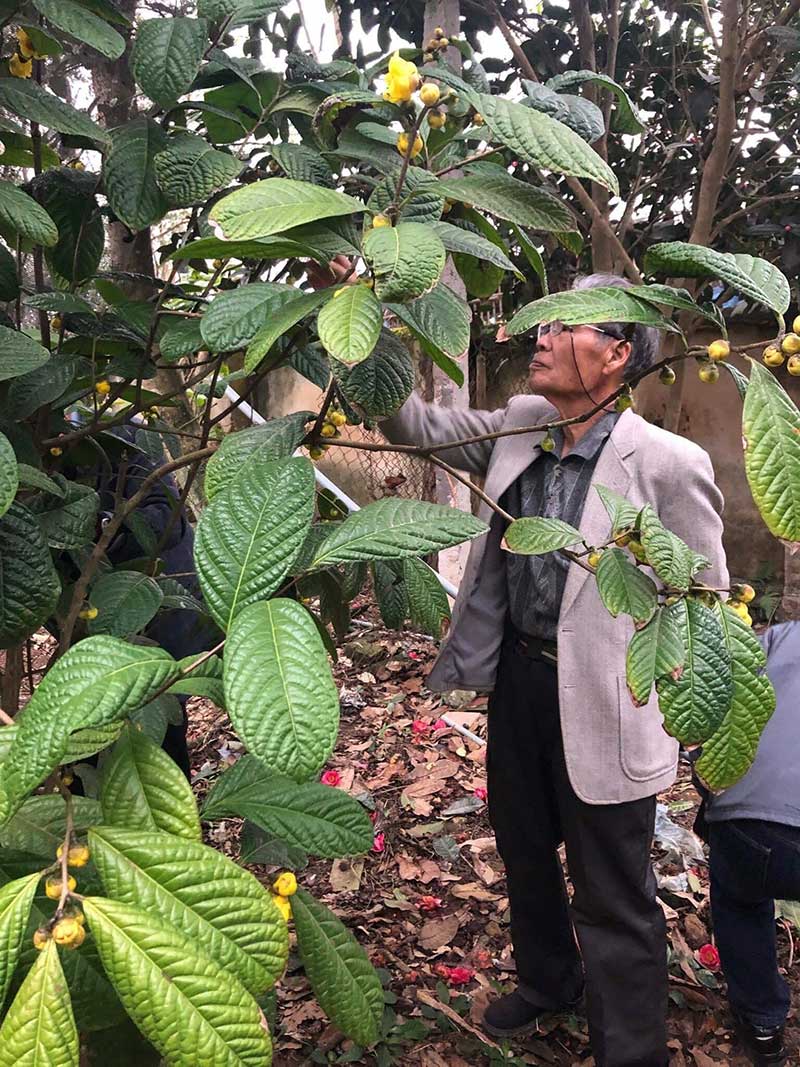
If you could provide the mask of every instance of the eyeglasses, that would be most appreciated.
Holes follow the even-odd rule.
[[[549,334],[556,337],[565,331],[571,332],[577,328],[583,327],[611,337],[621,341],[628,340],[624,332],[607,327],[603,327],[590,324],[582,324],[568,325],[559,320],[539,324],[537,333],[537,337],[540,338]]]

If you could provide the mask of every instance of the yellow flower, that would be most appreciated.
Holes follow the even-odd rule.
[[[287,898],[296,892],[298,887],[295,875],[291,872],[284,872],[277,878],[272,887],[274,892],[279,895]]]
[[[273,895],[272,899],[278,909],[287,923],[291,917],[291,906],[288,899],[286,897],[279,895]]]
[[[375,215],[372,221],[372,228],[379,228],[391,226],[391,220],[384,214],[380,213]]]
[[[391,58],[386,79],[386,90],[383,95],[385,99],[392,103],[404,103],[410,100],[420,81],[416,65],[401,58],[398,51]]]
[[[330,423],[325,422],[320,431],[322,437],[331,438],[336,436],[336,426]]]
[[[57,446],[50,447],[50,454],[55,457],[61,456],[63,452],[61,448]]]
[[[398,152],[403,156],[407,155],[409,148],[409,133],[403,132],[398,135],[397,146]],[[424,145],[421,136],[417,135],[410,153],[410,158],[415,158],[421,151]]]
[[[96,607],[90,607],[79,612],[79,618],[90,621],[96,618],[99,612]]]
[[[103,379],[98,381],[95,386],[95,392],[99,395],[103,396],[109,394],[111,390],[111,384],[107,380]]]
[[[16,52],[11,58],[9,62],[9,71],[12,76],[25,79],[31,77],[32,71],[32,59],[22,59]]]
[[[16,30],[16,37],[18,41],[18,50],[19,54],[23,60],[28,60],[32,58],[40,59],[44,57],[36,52],[33,43],[25,30],[21,27]]]
[[[440,90],[437,84],[431,83],[425,83],[420,90],[420,99],[423,104],[430,107],[434,106],[438,103],[440,96]]]

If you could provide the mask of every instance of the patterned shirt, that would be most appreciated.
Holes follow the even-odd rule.
[[[501,506],[516,518],[536,516],[560,519],[578,528],[591,481],[599,456],[619,417],[616,412],[608,412],[595,422],[563,460],[562,456],[564,438],[560,427],[551,431],[555,446],[552,452],[542,452],[507,490],[501,499]],[[558,551],[538,556],[530,556],[506,553],[509,612],[512,625],[522,633],[544,640],[556,640],[558,618],[570,561]]]

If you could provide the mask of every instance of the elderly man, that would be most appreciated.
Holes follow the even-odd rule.
[[[625,650],[632,631],[628,617],[610,617],[588,572],[556,553],[540,557],[516,557],[502,550],[503,519],[484,508],[491,530],[471,548],[448,637],[427,681],[432,690],[467,689],[490,691],[488,748],[489,812],[507,874],[518,988],[488,1006],[484,1025],[491,1034],[505,1038],[534,1029],[540,1014],[576,1005],[585,989],[591,1043],[597,1067],[658,1067],[668,1062],[665,1027],[667,988],[665,931],[650,861],[656,794],[674,781],[678,748],[664,731],[655,698],[643,709],[632,706],[625,685]],[[665,524],[713,562],[705,577],[713,587],[727,584],[720,515],[722,502],[707,453],[688,441],[649,424],[631,410],[618,414],[610,405],[584,421],[553,430],[551,441],[541,432],[514,434],[440,452],[454,466],[485,478],[485,492],[515,516],[554,516],[580,527],[589,544],[601,544],[610,537],[610,521],[595,487],[605,485],[638,505],[653,504]],[[579,416],[595,406],[656,360],[658,332],[650,328],[615,323],[575,326],[554,322],[540,325],[530,368],[531,395],[514,396],[503,410],[444,411],[413,396],[382,428],[391,440],[429,445]],[[594,275],[579,281],[575,288],[629,284],[617,276]],[[574,892],[570,908],[557,848],[564,842]]]

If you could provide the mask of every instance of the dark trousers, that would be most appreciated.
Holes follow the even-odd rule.
[[[661,1067],[668,1062],[666,1043],[667,980],[665,923],[649,858],[655,815],[655,797],[613,805],[589,805],[578,798],[569,781],[563,752],[555,665],[525,655],[510,636],[504,643],[495,691],[490,699],[487,762],[490,818],[506,869],[511,911],[511,932],[521,992],[542,1009],[556,1009],[574,1000],[585,986],[591,1047],[598,1067]],[[564,841],[574,894],[570,908],[557,848]]]
[[[728,986],[728,994],[732,1007],[755,1026],[772,1027],[784,1023],[790,1005],[789,988],[778,971],[776,948],[775,899],[800,901],[800,828],[759,820],[733,820],[708,823],[712,914],[717,945]]]

